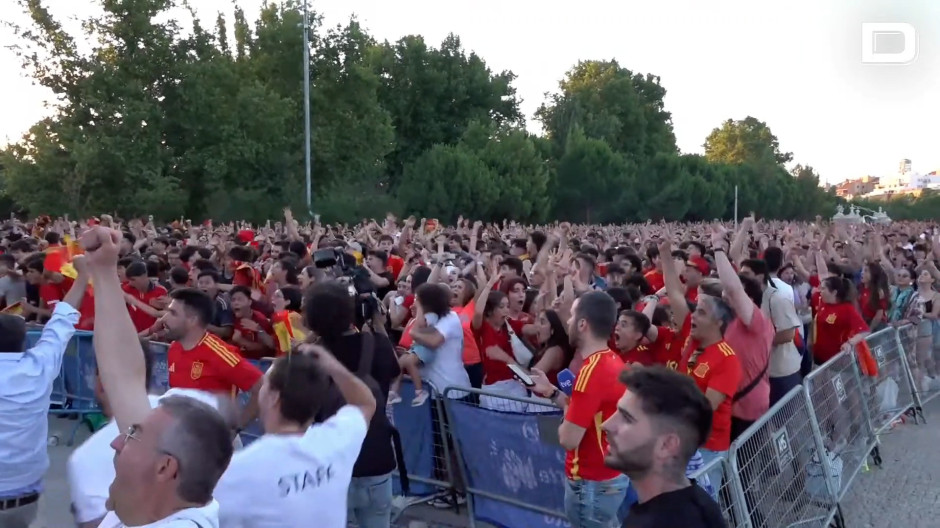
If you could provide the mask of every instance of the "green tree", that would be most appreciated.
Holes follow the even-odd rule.
[[[582,61],[569,71],[559,84],[560,92],[553,95],[535,112],[559,157],[568,144],[568,137],[577,128],[588,138],[605,141],[612,150],[641,165],[659,153],[678,153],[670,115],[664,108],[665,91],[658,76],[635,74],[614,61]]]
[[[499,127],[492,123],[483,124],[473,123],[467,130],[460,144],[478,155],[495,177],[498,196],[493,203],[489,213],[492,219],[510,218],[525,222],[536,222],[544,219],[548,212],[548,200],[547,193],[550,177],[549,160],[538,144],[538,139],[519,128]]]
[[[436,145],[406,166],[398,192],[399,200],[406,213],[413,213],[430,218],[437,218],[445,222],[453,222],[461,215],[473,218],[489,218],[494,205],[499,196],[496,177],[476,153],[460,145]]]
[[[407,36],[392,44],[385,42],[372,62],[383,80],[379,102],[390,113],[395,131],[395,147],[388,157],[388,182],[393,190],[398,186],[405,166],[436,144],[452,145],[457,143],[471,123],[492,121],[499,125],[521,124],[523,118],[511,83],[516,76],[508,71],[493,73],[479,55],[464,52],[459,37],[450,34],[438,49],[428,46],[421,36]]]
[[[792,160],[792,154],[780,151],[778,139],[771,131],[767,124],[753,117],[749,116],[742,120],[735,121],[728,118],[720,127],[714,129],[707,137],[704,145],[706,158],[710,161],[734,164],[749,163],[782,165]]]
[[[635,204],[623,201],[632,197],[627,191],[636,178],[636,167],[634,163],[615,151],[604,141],[587,137],[578,129],[568,136],[568,142],[564,154],[558,162],[556,178],[553,186],[555,213],[556,218],[586,222],[604,222],[624,218]]]

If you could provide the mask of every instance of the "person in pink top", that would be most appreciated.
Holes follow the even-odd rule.
[[[702,292],[714,296],[709,290],[717,287],[722,290],[721,294],[735,312],[736,316],[725,331],[724,339],[735,351],[741,365],[742,375],[737,393],[733,396],[731,431],[732,443],[768,410],[770,398],[769,365],[775,330],[772,321],[764,315],[760,307],[763,294],[760,284],[754,279],[737,273],[727,256],[721,240],[713,240],[716,266],[720,284],[702,284]],[[745,486],[745,496],[754,526],[764,526],[762,515],[752,494],[752,486]],[[740,450],[739,468],[760,462],[751,458],[758,449]],[[740,472],[745,481],[750,480],[748,476],[755,474],[753,470]],[[750,441],[758,441],[759,437],[753,436]]]

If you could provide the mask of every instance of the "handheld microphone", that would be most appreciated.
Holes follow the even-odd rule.
[[[561,371],[557,374],[557,378],[559,389],[567,395],[570,396],[572,393],[576,376],[567,368]]]

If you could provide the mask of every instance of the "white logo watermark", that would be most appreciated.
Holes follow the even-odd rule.
[[[917,39],[917,32],[911,24],[903,23],[861,23],[862,64],[881,64],[900,65],[911,64],[916,60],[918,52]]]

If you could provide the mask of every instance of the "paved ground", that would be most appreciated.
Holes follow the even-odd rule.
[[[934,528],[940,525],[937,516],[940,512],[940,451],[936,447],[940,434],[940,399],[928,404],[926,412],[929,423],[920,425],[903,424],[882,437],[881,453],[884,461],[882,468],[873,467],[868,471],[860,474],[843,503],[847,527],[852,528],[883,528],[891,526],[902,526],[906,528]],[[65,528],[73,525],[69,509],[69,498],[65,473],[65,462],[71,449],[65,446],[65,440],[74,422],[63,419],[50,419],[50,434],[59,434],[62,438],[61,444],[50,448],[51,467],[45,483],[46,489],[40,503],[40,517],[33,528]],[[409,507],[396,525],[403,528],[467,527],[465,509],[461,515],[425,507]],[[87,434],[83,429],[78,438],[79,443]]]
[[[883,458],[883,466],[879,468],[872,467],[868,472],[860,474],[857,481],[846,496],[843,504],[847,528],[885,528],[891,526],[910,528],[936,528],[940,523],[937,517],[940,513],[940,451],[936,448],[940,435],[940,398],[927,405],[926,416],[928,423],[917,425],[906,424],[896,428],[882,437],[881,453]]]

